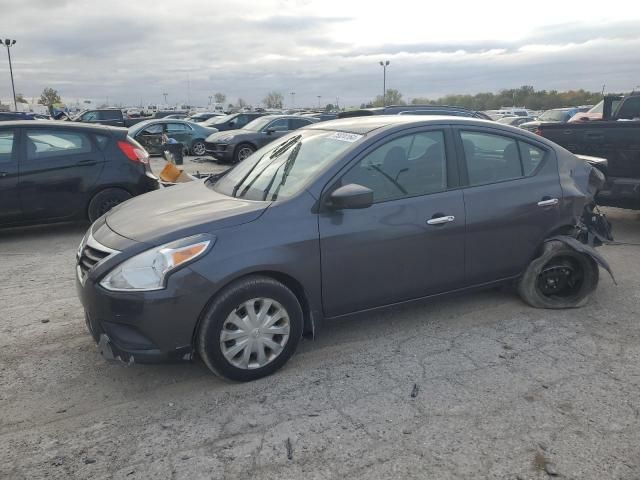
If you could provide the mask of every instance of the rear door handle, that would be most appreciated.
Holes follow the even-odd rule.
[[[541,207],[554,206],[558,204],[559,200],[556,198],[551,198],[549,199],[545,199],[538,202],[537,205]]]
[[[427,224],[432,225],[439,225],[447,223],[452,222],[456,219],[455,218],[454,216],[448,215],[450,216],[443,216],[432,218],[428,220],[427,219]]]

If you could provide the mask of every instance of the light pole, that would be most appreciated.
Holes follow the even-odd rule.
[[[383,68],[383,106],[386,106],[386,69],[388,65],[389,67],[390,61],[386,60],[388,61],[381,61],[379,62],[380,64]]]
[[[11,80],[13,96],[14,104],[14,109],[17,113],[17,104],[15,90],[13,75],[12,68],[12,64],[11,60],[10,49],[17,41],[6,38],[3,43],[1,39],[0,41],[7,49],[9,63]]]
[[[317,96],[318,100],[318,108],[322,107],[321,106],[321,100],[322,96],[320,95]]]
[[[291,103],[292,107],[290,108],[294,109],[295,107],[295,96],[296,92],[290,92],[291,98]]]
[[[212,104],[212,102],[213,96],[209,95],[211,96],[208,96],[209,100],[209,106],[213,105]]]
[[[167,99],[168,93],[163,93],[165,106],[167,105]]]

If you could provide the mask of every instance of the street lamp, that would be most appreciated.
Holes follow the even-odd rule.
[[[390,61],[386,60],[388,61],[380,61],[379,63],[383,68],[383,106],[386,106],[386,69],[388,65],[389,67]]]
[[[167,105],[167,99],[168,93],[163,93],[165,106]]]
[[[17,113],[17,104],[15,90],[13,75],[12,70],[12,64],[11,60],[10,49],[16,42],[16,40],[12,40],[7,38],[3,42],[0,38],[0,43],[6,47],[7,49],[9,64],[11,80],[13,96],[14,104],[14,108]]]
[[[321,100],[322,96],[320,95],[317,96],[318,100],[318,108],[322,107],[321,106]]]
[[[291,102],[292,107],[290,108],[294,109],[295,107],[295,96],[296,92],[290,92],[291,98],[292,99]]]

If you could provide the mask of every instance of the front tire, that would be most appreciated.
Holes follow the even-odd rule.
[[[255,148],[251,145],[247,143],[239,144],[235,150],[234,155],[234,162],[239,163],[248,157],[255,152]]]
[[[599,272],[597,263],[587,255],[576,251],[560,241],[550,241],[545,244],[542,254],[531,262],[518,282],[518,292],[521,298],[528,304],[537,308],[560,309],[581,307],[586,304],[591,293],[596,289],[599,279]]]
[[[93,222],[117,205],[133,197],[129,192],[119,188],[108,188],[97,193],[91,200],[88,207],[88,216],[90,221]]]
[[[191,148],[191,151],[194,156],[202,156],[206,154],[206,147],[204,142],[199,140],[195,142],[194,142]]]
[[[217,295],[205,313],[197,334],[197,349],[200,356],[212,372],[227,379],[242,382],[254,380],[272,374],[284,365],[294,352],[302,335],[303,313],[298,299],[285,285],[269,277],[257,276],[250,276],[233,283]]]

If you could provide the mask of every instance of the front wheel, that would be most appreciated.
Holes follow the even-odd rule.
[[[201,156],[206,154],[206,147],[204,142],[199,140],[192,145],[191,150],[192,154],[196,156]]]
[[[303,317],[301,306],[295,295],[283,284],[271,278],[259,276],[252,276],[240,280],[225,288],[214,300],[205,313],[197,335],[197,351],[210,370],[222,377],[237,381],[249,381],[272,374],[284,365],[294,352],[302,335]]]
[[[241,144],[236,148],[234,156],[234,163],[238,163],[244,160],[248,157],[255,152],[255,148],[252,145],[244,143],[245,144]]]
[[[518,283],[518,293],[525,302],[534,307],[555,309],[574,308],[583,306],[597,286],[599,279],[599,272],[597,263],[587,255],[576,251],[559,241],[546,242],[542,254],[530,263]]]
[[[97,193],[91,200],[88,207],[88,216],[90,221],[93,222],[117,205],[133,197],[129,192],[119,188],[108,188]]]

